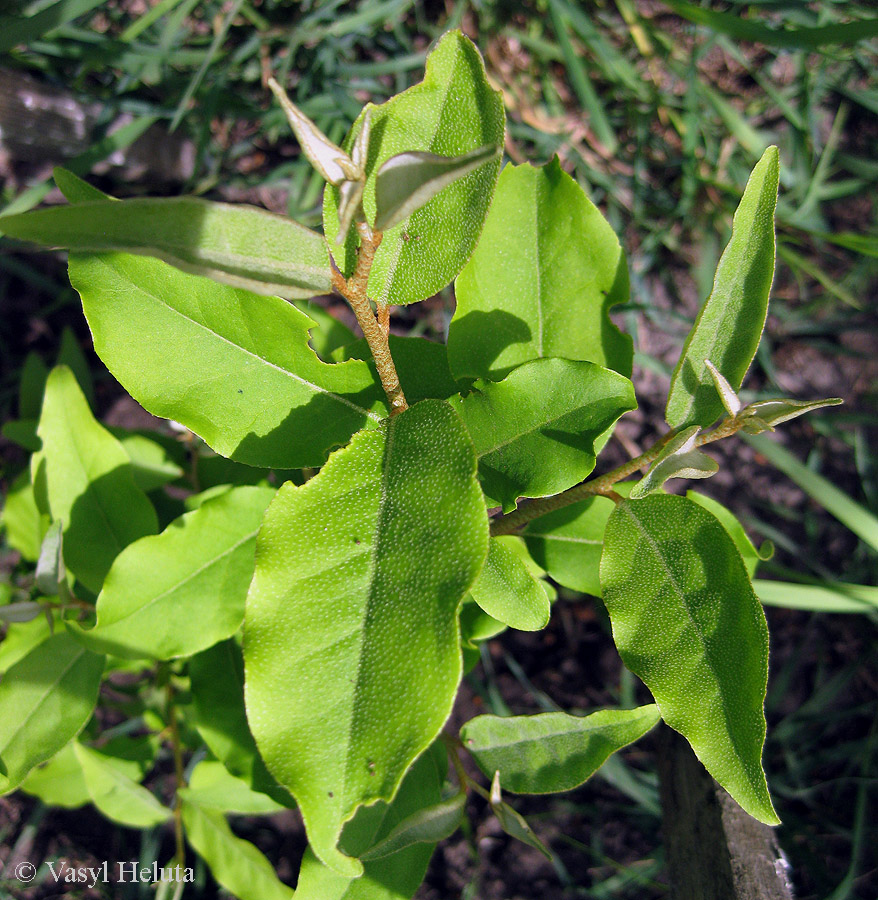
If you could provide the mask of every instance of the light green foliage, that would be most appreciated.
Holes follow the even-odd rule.
[[[6,532],[6,539],[9,545],[19,552],[26,561],[37,562],[42,541],[49,523],[49,517],[41,514],[37,506],[28,471],[23,471],[16,478],[11,485],[4,499],[1,522]]]
[[[377,842],[367,851],[360,855],[363,861],[382,859],[419,843],[435,843],[448,837],[458,829],[464,816],[466,801],[466,794],[461,792],[444,801],[417,811],[394,827],[383,839]]]
[[[630,376],[632,368],[632,341],[609,320],[608,309],[628,299],[628,276],[624,254],[610,226],[556,159],[541,168],[508,165],[502,172],[477,250],[456,280],[457,307],[449,332],[449,361],[457,378],[468,376],[499,380],[515,365],[548,356],[590,361]]]
[[[533,831],[526,819],[512,807],[502,800],[500,778],[500,772],[495,770],[493,778],[490,797],[492,809],[503,831],[517,840],[539,851],[548,859],[552,860],[552,855]]]
[[[595,496],[551,512],[529,522],[523,533],[528,550],[536,561],[560,584],[573,590],[597,596],[601,595],[599,570],[605,524],[616,505],[606,497]]]
[[[84,727],[94,710],[105,658],[85,650],[65,630],[38,644],[25,656],[7,670],[0,681],[0,794],[5,794],[17,787],[32,768],[53,756]]]
[[[18,400],[18,414],[20,419],[38,419],[40,412],[45,385],[48,374],[48,370],[42,358],[32,351],[27,354],[20,374]]]
[[[764,615],[735,545],[719,521],[699,505],[679,496],[656,494],[639,501],[622,500],[607,522],[601,568],[602,595],[612,622],[614,640],[626,666],[648,685],[666,723],[685,736],[706,768],[746,811],[763,822],[777,824],[760,761],[766,728],[763,707],[767,680],[768,636]]]
[[[127,433],[120,429],[115,429],[115,435],[130,458],[135,483],[142,491],[149,492],[183,476],[183,469],[159,442],[137,433]]]
[[[325,244],[320,236],[287,218],[252,207],[210,202],[195,198],[137,198],[113,203],[91,199],[69,206],[60,206],[1,218],[0,229],[9,236],[83,252],[122,251],[156,257],[188,272],[209,276],[232,286],[266,294],[278,294],[291,298],[311,296],[330,291],[330,264]]]
[[[113,821],[132,828],[149,828],[167,821],[172,815],[171,810],[160,803],[151,793],[128,774],[109,762],[105,756],[82,744],[76,742],[74,749],[91,800],[102,813]]]
[[[64,524],[64,560],[68,569],[92,591],[98,592],[114,559],[129,543],[157,530],[156,514],[144,493],[135,485],[128,456],[115,438],[95,420],[71,370],[63,366],[54,368],[48,377],[38,432],[43,449],[32,457],[31,470],[38,505]]]
[[[252,790],[245,781],[232,775],[221,762],[210,760],[202,760],[194,768],[189,779],[188,792],[189,798],[203,808],[244,815],[264,815],[282,811],[284,807],[263,793]]]
[[[744,431],[753,434],[758,434],[764,431],[773,430],[775,426],[786,422],[820,408],[839,405],[844,402],[839,398],[828,398],[814,401],[799,401],[784,399],[761,401],[748,405],[742,412],[740,418],[743,423],[742,427]]]
[[[298,900],[410,900],[422,880],[435,845],[419,841],[378,859],[364,860],[362,877],[348,878],[321,863],[309,848],[302,861],[296,893]],[[431,749],[417,760],[403,780],[391,804],[381,802],[369,807],[362,807],[345,827],[341,845],[354,856],[366,855],[369,849],[383,843],[405,822],[439,802],[443,773],[436,765],[436,755]]]
[[[773,553],[773,546],[767,542],[758,550],[754,545],[741,524],[731,511],[714,499],[691,490],[686,493],[686,498],[701,506],[718,519],[730,536],[741,556],[750,578],[754,577],[759,562],[770,558]]]
[[[26,793],[39,798],[45,804],[71,809],[80,807],[91,801],[83,772],[76,751],[76,741],[69,743],[44,764],[32,770],[20,785],[20,789]]]
[[[490,145],[502,149],[505,125],[502,100],[487,81],[481,56],[471,42],[457,30],[446,34],[428,57],[424,81],[381,105],[370,107],[371,131],[363,204],[368,222],[375,222],[376,209],[375,193],[377,172],[390,157],[408,151],[422,151],[453,157]],[[369,278],[369,296],[386,304],[407,304],[425,299],[449,284],[465,264],[478,240],[500,165],[499,161],[488,163],[446,188],[403,222],[385,233]],[[336,249],[333,242],[338,229],[337,189],[327,188],[324,197],[324,230],[333,247],[333,257],[346,276],[354,270],[356,236],[351,232],[343,248]],[[354,125],[351,135],[357,135],[365,112]],[[349,149],[354,140],[349,137],[344,149]]]
[[[504,789],[517,793],[538,794],[571,790],[589,779],[612,753],[639,739],[660,720],[658,707],[651,705],[630,710],[612,709],[598,711],[585,716],[575,716],[560,712],[515,717],[480,716],[466,723],[461,730],[461,739],[483,772],[490,777],[498,770]]]
[[[269,488],[243,486],[228,491],[172,522],[161,534],[144,538],[127,547],[114,562],[96,604],[97,620],[92,630],[77,629],[76,635],[89,649],[122,657],[165,659],[191,655],[233,635],[243,622],[245,597],[253,574],[256,537],[263,515],[275,492]]]
[[[562,359],[538,359],[514,369],[500,382],[477,381],[469,395],[451,402],[459,411],[473,439],[479,459],[479,476],[487,496],[501,503],[505,510],[513,509],[519,497],[540,497],[555,494],[581,481],[594,469],[596,454],[595,444],[623,413],[636,407],[633,385],[628,379],[611,370],[588,362]]]
[[[723,414],[723,403],[704,360],[710,359],[735,392],[739,389],[757,349],[767,315],[768,300],[775,264],[774,216],[777,199],[779,172],[779,155],[776,147],[769,147],[753,170],[734,218],[732,236],[723,253],[717,268],[713,288],[687,339],[673,375],[666,410],[666,420],[673,429],[693,424],[707,426]]]
[[[221,812],[198,805],[197,796],[184,789],[180,793],[183,821],[187,840],[207,864],[217,882],[241,900],[291,900],[294,891],[278,879],[270,862],[253,844],[234,835]]]
[[[157,260],[122,254],[70,257],[70,281],[80,293],[99,356],[131,395],[151,413],[183,423],[221,454],[251,465],[283,468],[322,464],[329,448],[346,443],[351,435],[369,422],[377,422],[384,410],[379,389],[365,363],[358,361],[329,365],[321,362],[308,345],[308,331],[314,321],[280,298],[260,296],[177,271]]]
[[[490,538],[488,554],[481,572],[471,589],[471,595],[480,608],[490,616],[507,626],[521,630],[534,631],[544,628],[549,620],[551,604],[542,583],[529,572],[521,558],[509,545],[509,541],[521,541],[513,535]]]
[[[51,636],[51,628],[47,616],[40,616],[29,621],[21,623],[10,623],[0,644],[0,675],[28,654],[35,647]]]
[[[461,599],[481,568],[487,551],[487,522],[472,445],[458,416],[442,401],[424,401],[372,431],[360,432],[347,448],[334,454],[318,475],[301,487],[283,486],[268,511],[258,539],[256,571],[247,602],[244,646],[248,719],[261,753],[274,777],[291,791],[301,807],[312,848],[322,861],[349,878],[361,874],[361,864],[336,849],[342,827],[360,805],[392,797],[407,767],[429,745],[448,716],[461,673],[457,612]]]
[[[629,495],[633,499],[639,499],[661,488],[667,480],[676,478],[701,479],[711,477],[720,469],[717,462],[696,448],[695,439],[700,429],[697,425],[682,430],[667,441],[641,481],[632,488]]]

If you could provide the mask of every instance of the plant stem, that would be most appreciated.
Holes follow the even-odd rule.
[[[356,227],[361,240],[355,271],[347,280],[338,271],[333,271],[333,285],[351,306],[372,353],[381,382],[390,406],[390,416],[396,415],[408,408],[389,347],[389,326],[386,307],[379,306],[380,319],[373,312],[367,293],[368,279],[375,254],[382,238],[382,232],[373,232],[366,222],[358,222]]]
[[[575,486],[557,495],[532,501],[505,515],[498,516],[491,521],[491,536],[515,533],[518,529],[535,518],[595,495],[607,496],[617,502],[622,498],[613,490],[613,485],[651,463],[658,457],[663,447],[676,432],[671,432],[661,438],[645,452],[602,476]],[[694,442],[698,447],[730,436],[739,430],[741,424],[732,417],[723,420],[713,431],[699,434]]]
[[[185,786],[181,742],[174,699],[174,691],[171,681],[170,671],[168,674],[168,680],[166,686],[166,695],[168,726],[170,731],[176,782],[174,810],[175,858],[181,866],[185,865],[184,831],[182,816],[182,806],[177,791]]]

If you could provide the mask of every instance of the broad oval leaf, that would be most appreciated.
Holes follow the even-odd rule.
[[[294,891],[279,880],[270,861],[251,843],[234,835],[223,814],[213,809],[202,807],[197,801],[197,795],[183,788],[179,793],[186,839],[207,864],[217,882],[241,900],[292,900]]]
[[[499,380],[516,365],[546,356],[591,361],[630,377],[633,357],[632,341],[609,320],[608,311],[613,305],[627,301],[629,288],[626,262],[616,234],[583,191],[555,160],[542,168],[509,165],[502,171],[479,245],[455,283],[457,306],[450,328],[448,342],[449,361],[455,377],[479,377]]]
[[[358,433],[349,446],[333,455],[319,474],[301,487],[285,484],[269,508],[257,541],[256,571],[247,601],[244,646],[248,719],[261,753],[274,777],[292,792],[302,810],[311,847],[322,861],[349,878],[362,874],[362,865],[336,849],[342,826],[362,805],[392,798],[408,766],[432,742],[449,713],[461,674],[458,616],[460,601],[480,570],[487,552],[488,528],[472,445],[460,419],[445,402],[427,400],[382,424],[379,430]]]
[[[778,824],[760,761],[766,730],[763,708],[767,680],[768,634],[764,615],[734,542],[717,519],[703,508],[684,497],[656,494],[641,500],[620,502],[606,525],[601,571],[603,598],[612,622],[614,640],[626,666],[648,685],[666,723],[685,736],[706,768],[747,812],[766,824]]]
[[[98,355],[129,393],[151,413],[185,424],[220,454],[257,467],[295,468],[322,464],[331,446],[344,445],[356,431],[368,423],[377,423],[386,410],[380,389],[366,363],[356,360],[330,365],[322,362],[308,345],[308,329],[315,324],[306,315],[279,297],[263,297],[177,271],[159,261],[126,254],[106,254],[70,257],[70,281],[81,296]]]
[[[116,556],[131,542],[156,531],[158,526],[155,511],[146,496],[135,484],[128,455],[116,439],[96,421],[71,370],[64,365],[53,369],[48,378],[38,433],[42,441],[42,449],[32,457],[31,470],[38,504],[43,496],[53,519],[63,522],[64,561],[68,569],[90,590],[97,593]]]
[[[459,30],[446,33],[428,57],[424,81],[381,105],[369,107],[371,128],[363,205],[369,222],[375,222],[377,172],[388,159],[403,152],[419,151],[455,157],[488,145],[502,150],[505,130],[505,117],[501,95],[490,87],[479,51]],[[500,167],[499,161],[485,164],[445,189],[401,223],[385,232],[369,276],[369,296],[384,304],[407,304],[426,299],[449,284],[465,264],[478,240]],[[327,188],[324,197],[324,228],[328,241],[333,242],[338,231],[338,188]],[[350,276],[355,265],[357,240],[352,232],[341,249],[332,252],[343,274]],[[366,114],[364,110],[343,147],[349,150]]]
[[[667,423],[674,428],[695,424],[706,427],[723,414],[724,406],[712,376],[705,363],[709,358],[734,391],[738,390],[756,352],[765,323],[775,262],[774,216],[777,199],[779,172],[778,149],[773,146],[767,149],[753,171],[734,217],[732,235],[719,261],[711,294],[705,302],[687,339],[673,374],[665,415]]]
[[[254,570],[256,536],[264,514],[276,491],[270,488],[245,486],[231,489],[172,522],[161,534],[141,539],[124,550],[111,567],[96,605],[97,621],[91,630],[77,629],[76,636],[91,650],[129,658],[167,659],[192,655],[234,634],[243,622],[245,598]]]
[[[544,628],[550,619],[551,602],[540,581],[529,572],[521,558],[507,545],[510,538],[514,541],[521,540],[516,536],[499,536],[490,538],[488,554],[481,572],[470,592],[473,599],[484,612],[505,625],[519,630],[534,631]]]
[[[499,771],[504,788],[514,793],[534,794],[567,791],[579,786],[594,774],[611,754],[640,738],[661,720],[655,704],[630,710],[614,709],[601,710],[585,716],[575,716],[559,711],[526,716],[501,717],[486,715],[470,720],[461,728],[461,740],[486,776]]]
[[[594,496],[541,516],[529,522],[522,534],[529,552],[537,563],[542,566],[555,581],[569,589],[596,596],[601,596],[599,569],[605,525],[616,505],[608,497]]]
[[[442,190],[484,164],[501,156],[500,147],[488,145],[459,156],[448,157],[421,151],[410,151],[393,156],[382,165],[377,174],[375,194],[376,202],[375,228],[383,232],[402,222]]]
[[[91,716],[95,706],[105,659],[85,649],[65,631],[57,634],[39,644],[6,671],[0,681],[0,794],[5,794],[17,787],[32,768],[53,756],[78,734]]]
[[[105,756],[77,742],[74,749],[91,800],[98,809],[111,820],[132,828],[149,828],[167,821],[173,812],[161,804],[151,792],[107,760]]]
[[[288,218],[243,204],[226,204],[187,198],[138,198],[114,202],[97,199],[0,218],[0,227],[7,236],[80,252],[122,251],[156,257],[184,271],[210,277],[235,287],[266,294],[277,294],[292,299],[312,296],[331,291],[331,270],[324,238]]]
[[[519,497],[541,497],[556,494],[583,480],[593,471],[597,451],[595,445],[623,413],[637,407],[631,380],[613,371],[586,361],[547,358],[520,365],[499,382],[477,381],[468,396],[450,401],[460,413],[473,439],[479,459],[479,476],[486,494],[503,505],[505,511],[513,509]]]

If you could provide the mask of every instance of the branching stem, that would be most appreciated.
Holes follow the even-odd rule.
[[[513,533],[535,518],[595,495],[607,496],[617,502],[621,499],[613,489],[614,485],[651,463],[658,457],[663,447],[675,432],[669,432],[643,453],[598,478],[582,483],[554,496],[534,500],[505,515],[498,516],[491,521],[491,532],[493,536]],[[698,447],[730,436],[738,431],[741,425],[734,417],[725,418],[714,430],[697,435],[695,443]]]
[[[396,415],[408,408],[389,347],[389,327],[387,306],[379,305],[377,318],[373,312],[367,293],[368,280],[374,257],[382,238],[381,232],[373,232],[366,222],[358,222],[356,227],[361,240],[355,271],[347,280],[338,271],[333,271],[333,286],[346,299],[353,310],[362,331],[372,353],[381,382],[390,406],[390,416]]]

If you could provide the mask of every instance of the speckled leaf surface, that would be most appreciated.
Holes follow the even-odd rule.
[[[482,610],[495,619],[510,627],[527,631],[543,629],[549,621],[551,602],[540,581],[529,572],[521,558],[508,544],[509,540],[516,541],[521,540],[516,536],[499,536],[490,538],[488,554],[483,567],[470,592],[472,597]]]
[[[244,647],[248,720],[259,749],[274,777],[294,795],[302,810],[311,847],[323,862],[349,878],[361,874],[362,864],[336,849],[342,826],[361,805],[392,798],[408,766],[432,742],[450,712],[461,673],[457,607],[485,561],[488,539],[487,515],[476,477],[475,452],[461,420],[446,402],[428,400],[385,422],[378,430],[359,432],[348,447],[333,454],[321,472],[303,486],[284,485],[269,508],[257,541],[256,569],[246,606]]]
[[[685,344],[673,375],[665,413],[668,424],[674,428],[695,424],[707,426],[724,414],[724,408],[713,379],[704,361],[709,359],[736,392],[739,388],[757,349],[765,323],[775,262],[774,214],[777,201],[779,174],[779,150],[772,146],[767,149],[753,171],[734,217],[732,235],[718,264],[712,291],[702,308]]]
[[[375,222],[375,192],[377,171],[391,157],[407,151],[425,151],[445,156],[459,156],[490,144],[501,150],[504,140],[505,118],[501,96],[489,85],[479,51],[460,31],[446,33],[428,57],[424,81],[383,104],[371,107],[371,131],[363,204],[368,221]],[[491,199],[500,164],[499,160],[489,162],[447,187],[402,222],[385,233],[370,274],[369,296],[387,304],[407,304],[425,299],[449,284],[463,267],[476,245]],[[324,197],[324,227],[334,258],[345,275],[352,273],[356,251],[356,237],[352,232],[341,249],[333,243],[338,230],[338,188],[327,187]],[[350,150],[361,125],[365,110],[352,129],[344,149]]]
[[[611,322],[607,313],[614,304],[627,302],[629,287],[625,257],[614,231],[574,180],[561,169],[557,159],[540,168],[508,165],[501,173],[479,245],[455,283],[457,306],[450,328],[448,341],[450,365],[455,376],[501,379],[512,367],[534,359],[552,357],[590,361],[630,376],[632,369],[632,341]]]
[[[451,401],[462,417],[473,439],[479,459],[479,476],[486,494],[503,505],[505,511],[512,509],[519,497],[542,497],[561,492],[587,477],[594,468],[596,455],[595,443],[623,413],[636,407],[633,385],[625,376],[589,362],[546,358],[532,361],[513,370],[501,382],[477,381],[468,395]]]
[[[47,381],[38,432],[43,448],[31,458],[31,472],[38,504],[51,513],[52,519],[63,523],[64,560],[67,567],[87,588],[98,593],[115,557],[130,543],[157,530],[156,514],[146,495],[135,484],[129,457],[119,442],[95,419],[71,370],[63,365],[52,370]]]
[[[264,513],[275,493],[271,487],[242,486],[232,489],[173,521],[161,534],[143,538],[127,547],[113,563],[96,604],[97,621],[91,630],[76,629],[79,639],[91,650],[131,658],[169,659],[194,654],[237,632],[243,620],[245,599],[254,568],[256,538]]]
[[[684,497],[656,494],[637,501],[623,500],[608,519],[601,570],[604,601],[611,619],[615,643],[626,666],[643,680],[652,693],[666,723],[685,736],[706,768],[748,813],[767,824],[778,824],[760,761],[766,730],[763,708],[767,681],[768,633],[763,611],[732,539],[714,515]]]
[[[247,205],[216,203],[190,197],[172,198],[136,198],[112,203],[89,198],[70,206],[57,206],[3,218],[2,231],[11,237],[80,252],[122,251],[156,257],[189,272],[209,276],[228,284],[266,294],[278,294],[291,298],[310,297],[331,290],[329,257],[323,237],[288,218]]]
[[[98,355],[129,393],[152,414],[184,423],[220,454],[257,467],[293,468],[322,464],[331,447],[344,445],[356,431],[386,414],[382,393],[366,363],[357,360],[336,364],[322,363],[308,344],[308,331],[315,323],[282,298],[260,296],[179,271],[161,261],[127,254],[70,255],[70,281],[80,294]]]
[[[660,720],[657,706],[651,705],[630,710],[612,709],[598,711],[585,716],[575,716],[562,712],[552,712],[526,716],[501,717],[489,715],[480,716],[467,722],[461,730],[461,739],[483,772],[491,778],[498,769],[504,789],[515,793],[547,793],[571,790],[583,783],[596,772],[611,754],[640,738]]]

